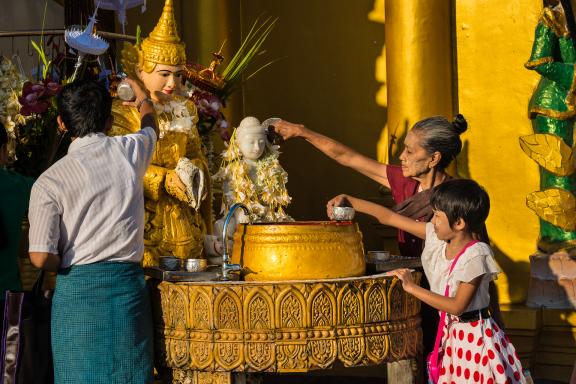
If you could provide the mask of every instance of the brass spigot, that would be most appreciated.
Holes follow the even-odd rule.
[[[222,275],[220,280],[227,281],[231,280],[228,274],[232,271],[240,271],[243,267],[239,264],[234,264],[230,263],[228,252],[228,248],[227,233],[228,224],[235,210],[239,208],[242,208],[246,215],[249,217],[250,213],[249,209],[245,205],[241,203],[236,203],[232,205],[226,217],[223,227],[222,235],[223,243],[223,250]]]

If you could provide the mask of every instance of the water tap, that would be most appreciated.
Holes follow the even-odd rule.
[[[235,210],[241,207],[248,218],[250,214],[249,209],[245,205],[241,203],[236,203],[232,205],[227,215],[224,223],[222,232],[223,246],[223,252],[222,259],[223,257],[222,268],[222,275],[221,280],[226,281],[231,280],[228,274],[232,271],[240,271],[243,267],[239,264],[234,264],[230,263],[230,257],[228,253],[227,229],[230,220]]]

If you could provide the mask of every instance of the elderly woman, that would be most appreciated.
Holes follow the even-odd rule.
[[[274,123],[275,131],[285,139],[298,137],[303,138],[329,157],[341,164],[359,172],[391,190],[396,205],[392,209],[405,216],[421,221],[429,221],[433,215],[430,205],[431,188],[451,178],[445,170],[461,151],[462,143],[460,136],[467,128],[467,121],[459,113],[452,122],[441,116],[428,117],[417,122],[407,134],[404,141],[404,148],[400,156],[401,166],[384,164],[361,154],[339,142],[309,129],[303,125],[282,121]],[[422,303],[422,310],[425,353],[433,347],[438,318],[436,310]],[[408,233],[398,231],[398,244],[400,252],[404,256],[420,256],[423,248],[422,240]],[[495,298],[491,304],[493,315],[497,322],[502,325],[495,286],[491,284],[491,297]],[[333,207],[342,197],[329,200],[327,209],[330,215]],[[428,283],[424,278],[423,285],[427,287]]]
[[[462,115],[458,115],[452,123],[440,116],[427,118],[416,123],[406,136],[404,143],[404,150],[400,156],[401,166],[384,164],[363,155],[336,141],[309,129],[304,126],[282,121],[274,124],[277,133],[285,139],[302,137],[332,159],[365,175],[391,190],[396,205],[393,209],[403,215],[422,221],[429,221],[432,215],[432,211],[429,205],[429,199],[432,188],[450,178],[445,169],[460,152],[462,145],[459,135],[467,129],[467,123]],[[421,240],[407,233],[399,231],[398,242],[400,253],[405,256],[419,256],[423,245]],[[332,200],[328,206],[334,205]]]

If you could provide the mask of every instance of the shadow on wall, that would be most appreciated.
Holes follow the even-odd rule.
[[[530,275],[530,266],[528,262],[522,261],[514,261],[496,245],[491,241],[491,247],[497,262],[508,279],[508,293],[510,298],[519,297],[523,297],[525,292],[528,290],[528,279],[525,278]],[[469,142],[464,139],[462,149],[457,159],[457,177],[462,178],[469,178],[473,179],[470,174],[469,163]],[[487,227],[488,234],[490,235],[490,228]]]
[[[509,334],[521,358],[526,358],[533,378],[540,379],[535,382],[564,382],[576,383],[576,313],[572,310],[576,296],[573,274],[566,270],[565,263],[561,266],[559,261],[540,260],[538,267],[525,261],[514,261],[500,248],[492,243],[491,245],[497,262],[508,279],[508,294],[510,298],[524,297],[527,291],[529,298],[535,295],[544,300],[548,298],[550,308],[541,308],[528,309],[523,305],[517,308],[511,305],[510,310]],[[458,158],[458,177],[471,179],[468,159],[469,149],[468,142],[464,142],[462,151]],[[534,324],[529,320],[534,316]]]

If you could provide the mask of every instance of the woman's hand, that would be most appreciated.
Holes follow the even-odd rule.
[[[328,216],[332,221],[333,217],[333,209],[336,205],[337,207],[341,206],[345,206],[352,207],[349,196],[345,194],[341,194],[337,196],[328,201],[327,206],[327,214]]]
[[[413,270],[405,268],[401,268],[399,269],[393,270],[386,273],[386,275],[391,276],[395,276],[400,280],[402,281],[402,285],[404,290],[409,293],[412,287],[416,285],[413,279],[412,274]]]
[[[303,133],[306,129],[304,125],[299,124],[295,124],[282,120],[281,120],[273,124],[276,133],[282,136],[283,139],[286,140],[296,137],[302,137]]]

